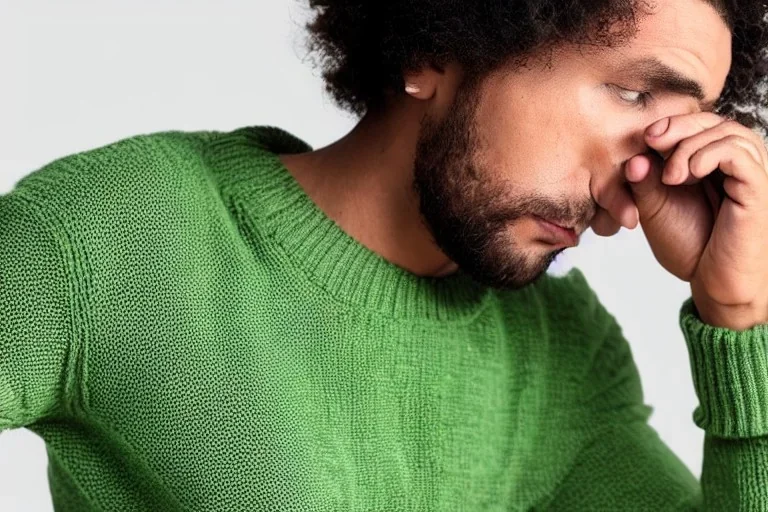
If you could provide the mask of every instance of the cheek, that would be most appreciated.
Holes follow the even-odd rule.
[[[478,143],[474,149],[475,154],[482,166],[492,172],[502,174],[505,179],[519,183],[527,183],[533,186],[542,186],[560,178],[566,162],[573,161],[574,146],[567,135],[567,120],[549,111],[534,108],[529,104],[518,102],[492,104],[489,108],[481,109],[478,119]]]
[[[611,137],[603,138],[596,137],[588,140],[584,146],[583,160],[585,169],[590,173],[599,171],[610,172],[620,163],[621,157],[617,157],[614,144],[610,144]]]
[[[478,120],[483,142],[475,154],[483,156],[484,167],[491,171],[503,174],[505,178],[517,184],[521,190],[549,192],[570,190],[576,184],[583,184],[592,172],[611,172],[623,158],[628,158],[643,150],[642,132],[655,119],[650,111],[644,114],[618,105],[607,97],[605,91],[591,82],[577,83],[570,79],[571,87],[555,87],[526,79],[513,85],[499,86],[486,96],[480,106]]]

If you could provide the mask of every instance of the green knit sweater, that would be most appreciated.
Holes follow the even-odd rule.
[[[139,135],[53,161],[24,178],[0,200],[0,429],[27,427],[47,443],[49,488],[57,511],[243,511],[706,510],[768,510],[768,324],[737,332],[702,324],[690,297],[680,306],[680,327],[689,348],[693,378],[700,403],[692,418],[706,433],[702,482],[697,481],[649,425],[638,373],[622,330],[577,269],[559,277],[547,274],[525,289],[504,293],[478,285],[461,272],[445,278],[419,277],[391,264],[350,237],[315,205],[275,155],[310,150],[306,143],[275,127],[245,127],[231,131],[163,132]]]

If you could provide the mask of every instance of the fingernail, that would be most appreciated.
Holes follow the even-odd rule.
[[[653,124],[647,129],[647,133],[651,136],[657,137],[660,136],[666,132],[669,126],[669,118],[664,118],[659,120]]]

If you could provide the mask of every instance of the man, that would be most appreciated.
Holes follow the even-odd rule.
[[[768,510],[768,155],[761,135],[768,69],[768,7],[764,1],[694,0],[625,1],[347,2],[312,0],[311,40],[335,100],[362,117],[355,129],[336,143],[316,150],[278,127],[245,127],[229,132],[165,132],[138,136],[58,160],[25,177],[0,202],[0,312],[0,428],[28,427],[46,440],[53,503],[63,510]],[[700,403],[693,420],[707,432],[700,484],[649,427],[638,374],[620,327],[576,268],[561,278],[544,273],[558,252],[575,245],[586,227],[605,237],[640,224],[660,265],[692,287],[679,312]]]

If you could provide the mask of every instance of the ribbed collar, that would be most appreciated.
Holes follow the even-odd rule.
[[[221,193],[225,196],[237,222],[242,222],[272,238],[281,249],[283,254],[317,286],[343,303],[374,311],[392,318],[462,323],[471,321],[485,306],[493,294],[491,289],[478,283],[461,271],[449,276],[439,278],[418,276],[388,261],[351,237],[315,204],[278,158],[278,154],[307,152],[313,150],[306,142],[279,128],[268,126],[250,126],[227,132],[217,132],[209,141],[205,160],[214,168]]]

